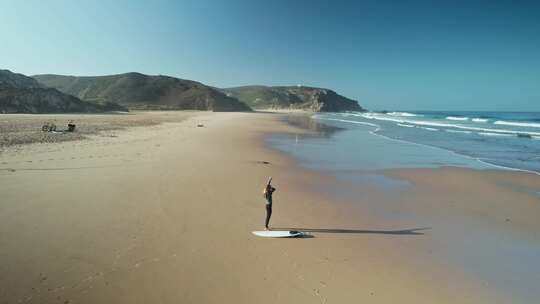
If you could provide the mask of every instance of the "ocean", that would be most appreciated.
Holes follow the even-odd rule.
[[[371,133],[392,140],[397,140],[446,150],[459,155],[470,158],[487,165],[486,167],[515,169],[540,173],[540,112],[469,112],[435,111],[412,111],[408,112],[360,112],[317,114],[312,117],[322,122],[347,129],[356,129],[359,125],[371,127]],[[457,165],[471,167],[483,167],[471,161]],[[456,165],[452,157],[446,163],[442,161],[441,165]],[[420,163],[420,167],[426,166]]]

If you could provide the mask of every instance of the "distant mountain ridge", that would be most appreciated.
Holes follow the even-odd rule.
[[[220,89],[229,96],[234,97],[254,108],[263,109],[299,109],[317,112],[365,111],[357,101],[344,97],[329,89],[303,86],[244,86],[240,87],[226,88]]]
[[[14,73],[8,70],[0,70],[0,113],[59,113],[78,112],[85,113],[111,111],[126,111],[126,109],[114,103],[96,104],[80,100],[80,99],[70,95],[65,94],[53,88],[48,88],[41,85],[33,78],[20,74]]]
[[[357,101],[344,97],[329,89],[303,86],[246,86],[220,89],[207,86],[199,82],[161,75],[153,76],[134,72],[107,76],[71,76],[48,74],[36,75],[32,78],[0,69],[0,95],[2,102],[0,111],[5,112],[41,113],[48,112],[95,112],[115,110],[125,110],[125,108],[148,110],[192,110],[227,111],[251,111],[251,107],[259,109],[297,109],[320,112],[364,111]]]
[[[130,108],[141,109],[199,110],[222,111],[251,111],[250,107],[234,98],[228,96],[222,92],[198,82],[166,76],[153,76],[132,72],[123,74],[104,76],[70,76],[45,74],[32,76],[42,85],[58,89],[63,92],[77,97],[83,100],[99,103],[108,102],[115,102]]]

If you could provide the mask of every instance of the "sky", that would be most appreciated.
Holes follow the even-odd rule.
[[[540,111],[540,2],[516,1],[292,1],[233,0],[221,1],[12,1],[0,0],[0,68],[24,74],[108,75],[134,71],[154,75],[167,75],[199,81],[212,86],[227,87],[256,84],[267,85],[302,85],[330,88],[372,110],[461,110]]]

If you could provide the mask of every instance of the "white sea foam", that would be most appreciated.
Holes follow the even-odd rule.
[[[419,120],[403,119],[399,119],[381,115],[374,113],[363,113],[365,114],[356,115],[364,118],[377,120],[390,121],[403,124],[410,124],[426,126],[432,127],[461,129],[464,130],[484,132],[497,133],[512,134],[516,135],[520,133],[524,133],[529,134],[532,136],[540,136],[540,132],[526,132],[515,130],[502,129],[484,128],[469,126],[462,125],[460,124],[442,123],[430,121]]]
[[[340,119],[326,118],[316,115],[312,117],[320,120],[322,120],[335,121],[349,123],[365,125],[374,127],[378,128],[379,126],[375,124],[364,122],[354,121],[350,120]]]
[[[488,136],[504,136],[508,137],[509,136],[514,136],[511,134],[493,133],[489,132],[478,132],[479,135]]]
[[[459,117],[449,116],[445,118],[448,120],[464,121],[465,121],[469,119],[468,117]]]
[[[473,132],[471,131],[465,131],[457,130],[447,129],[444,131],[452,133],[457,133],[470,134]]]
[[[439,129],[427,127],[420,127],[423,129],[431,131],[438,131]]]
[[[515,126],[522,127],[527,127],[540,128],[540,123],[535,123],[517,122],[498,121],[495,121],[494,124],[499,125]]]
[[[398,123],[396,124],[403,127],[413,128],[416,126],[404,124]]]
[[[388,114],[386,115],[395,116],[412,117],[419,116],[419,115],[411,113],[405,112],[388,112],[390,113],[386,113]]]
[[[484,123],[488,121],[490,119],[478,118],[473,118],[472,121],[475,122],[480,122]]]

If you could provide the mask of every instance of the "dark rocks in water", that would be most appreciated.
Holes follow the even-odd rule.
[[[128,111],[125,108],[113,103],[99,104],[83,101],[73,96],[65,94],[55,89],[43,87],[35,79],[19,74],[13,73],[7,70],[0,70],[0,113],[68,113],[72,112],[85,113],[112,111]]]
[[[42,85],[54,88],[83,100],[102,103],[107,102],[114,102],[132,109],[147,110],[193,110],[216,111],[251,111],[250,107],[234,98],[230,97],[215,89],[198,82],[166,76],[151,76],[133,72],[118,75],[82,77],[57,75],[40,75],[32,76]]]
[[[532,137],[530,134],[526,133],[519,133],[518,132],[517,137],[522,138],[527,138],[531,139]]]
[[[229,96],[234,97],[254,108],[265,109],[298,109],[316,112],[331,112],[354,111],[366,111],[356,101],[342,96],[331,90],[322,88],[299,86],[245,86],[241,87],[220,89]]]

